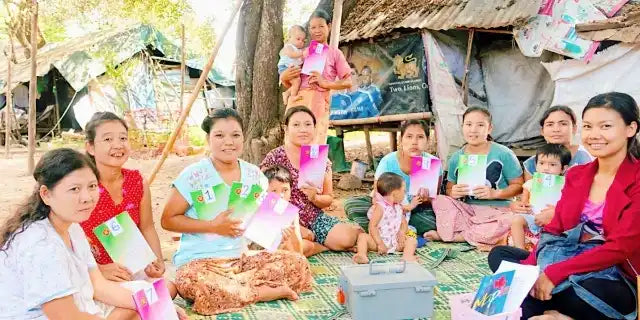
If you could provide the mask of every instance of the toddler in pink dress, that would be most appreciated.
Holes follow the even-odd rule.
[[[410,211],[414,203],[407,206],[402,206],[405,196],[405,184],[403,178],[395,173],[388,172],[383,174],[378,178],[372,206],[369,210],[367,215],[370,221],[369,226],[369,233],[361,233],[358,238],[357,243],[357,253],[353,258],[353,262],[363,264],[369,262],[367,252],[372,251],[376,251],[380,254],[385,254],[403,251],[403,260],[410,261],[416,261],[415,251],[417,246],[417,239],[407,235],[408,225],[408,220],[405,215],[406,210]]]

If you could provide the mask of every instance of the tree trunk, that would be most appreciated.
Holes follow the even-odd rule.
[[[247,0],[243,6],[239,22],[237,61],[236,98],[238,109],[244,121],[245,132],[244,159],[257,165],[269,151],[282,143],[283,135],[281,121],[283,110],[276,67],[279,57],[279,51],[283,45],[283,28],[282,23],[284,0]]]

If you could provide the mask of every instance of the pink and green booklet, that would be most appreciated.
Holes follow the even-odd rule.
[[[431,198],[435,198],[437,194],[437,191],[441,168],[441,160],[435,157],[423,156],[413,156],[411,159],[410,186],[409,194],[416,195],[421,188],[427,189]]]
[[[476,187],[485,185],[487,160],[487,155],[462,154],[459,158],[458,167],[458,173],[457,184],[464,184],[468,185],[470,190]]]
[[[554,205],[561,199],[561,193],[565,180],[564,176],[545,174],[537,172],[533,175],[533,180],[530,192],[530,202],[533,212],[537,214],[549,205]]]
[[[255,214],[248,224],[244,234],[244,237],[258,244],[270,252],[276,251],[282,239],[282,230],[292,225],[293,221],[298,215],[299,209],[282,198],[278,194],[270,192],[266,196]]]
[[[229,195],[228,208],[233,209],[233,213],[229,216],[234,219],[243,220],[242,227],[246,227],[248,221],[252,218],[256,211],[260,202],[263,191],[259,185],[255,184],[254,185],[244,184],[240,182],[234,182],[231,187],[231,191]]]
[[[218,184],[218,185],[200,190],[192,191],[191,196],[193,205],[199,220],[212,220],[221,212],[227,209],[229,198],[229,188],[223,183]]]
[[[101,224],[94,228],[93,232],[101,243],[113,261],[124,266],[134,274],[142,270],[157,258],[138,228],[127,212],[125,211]]]
[[[323,189],[323,185],[328,162],[328,144],[322,144],[320,145],[305,145],[301,146],[300,163],[299,169],[298,186],[299,188],[308,187],[316,188],[320,193]]]
[[[329,49],[327,45],[318,42],[314,40],[312,40],[308,49],[308,56],[304,59],[303,66],[301,72],[302,73],[310,76],[312,72],[316,72],[323,73],[327,58]]]
[[[140,315],[141,320],[177,320],[179,319],[168,290],[163,279],[160,279],[155,281],[151,287],[137,291],[133,294],[133,298],[139,315]]]

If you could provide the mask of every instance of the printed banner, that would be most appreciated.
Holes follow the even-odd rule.
[[[345,54],[352,68],[352,75],[353,87],[348,90],[334,93],[331,97],[331,120],[373,117],[381,115],[401,114],[430,111],[430,105],[426,72],[426,62],[423,42],[419,34],[411,34],[395,39],[376,41],[372,43],[359,43],[341,48]]]
[[[514,37],[524,55],[531,57],[539,57],[544,49],[573,58],[589,61],[599,46],[599,42],[592,41],[579,38],[575,30],[575,24],[603,20],[607,18],[590,0],[544,0],[537,16],[532,17],[524,27],[514,30]],[[599,4],[610,13],[620,8],[620,3],[602,0]]]

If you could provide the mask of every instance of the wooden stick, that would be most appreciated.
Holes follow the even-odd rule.
[[[343,5],[343,0],[333,0],[333,13],[332,26],[330,42],[330,46],[335,47],[333,48],[338,48],[339,44],[341,24],[342,11]]]
[[[8,160],[11,156],[10,151],[11,142],[12,116],[13,103],[11,86],[12,78],[12,72],[13,50],[13,45],[12,36],[9,32],[9,50],[7,72],[6,95],[5,122],[5,155]]]
[[[469,30],[467,50],[465,61],[465,65],[464,74],[462,82],[463,100],[463,104],[467,107],[468,101],[468,77],[470,61],[472,50],[474,34],[475,34],[475,30],[473,28]]]
[[[363,129],[364,131],[367,153],[369,161],[371,168],[375,168],[371,141],[370,139],[370,135],[369,128],[370,127],[366,126]]]
[[[185,78],[184,80],[185,74],[185,29],[184,22],[181,26],[181,79],[180,83],[181,87],[180,88],[180,111],[182,112],[184,105],[185,82]]]
[[[37,66],[36,62],[37,50],[38,50],[37,45],[38,25],[37,21],[38,17],[38,5],[37,0],[32,0],[31,38],[31,76],[29,86],[29,99],[28,122],[28,170],[29,174],[33,173],[35,166],[34,156],[35,152],[36,117],[36,93],[37,83],[36,70]]]
[[[410,120],[417,119],[429,119],[433,116],[431,112],[423,112],[419,113],[400,114],[392,115],[388,115],[366,118],[335,120],[330,121],[330,125],[335,127],[338,126],[365,125],[363,124],[378,124],[386,122],[394,122]]]
[[[53,134],[57,131],[58,135],[61,135],[60,116],[60,108],[58,92],[57,81],[58,80],[56,75],[55,72],[52,78],[53,78],[53,88],[55,107],[54,111],[55,119],[55,124],[53,129],[54,133]]]
[[[216,41],[213,51],[207,63],[204,67],[196,85],[189,98],[189,100],[181,114],[177,124],[175,128],[172,132],[163,150],[162,156],[154,168],[149,178],[148,183],[150,185],[152,184],[158,172],[166,159],[176,140],[177,136],[189,113],[194,103],[197,99],[209,73],[209,72],[213,65],[216,56],[222,44],[222,39],[224,39],[244,1],[242,0],[237,2],[236,6],[234,8],[230,17],[226,23],[219,37],[220,41]]]
[[[513,35],[513,30],[506,30],[494,29],[490,29],[472,28],[460,27],[455,29],[460,30],[466,31],[475,30],[475,32],[485,33],[500,34],[504,34]]]

